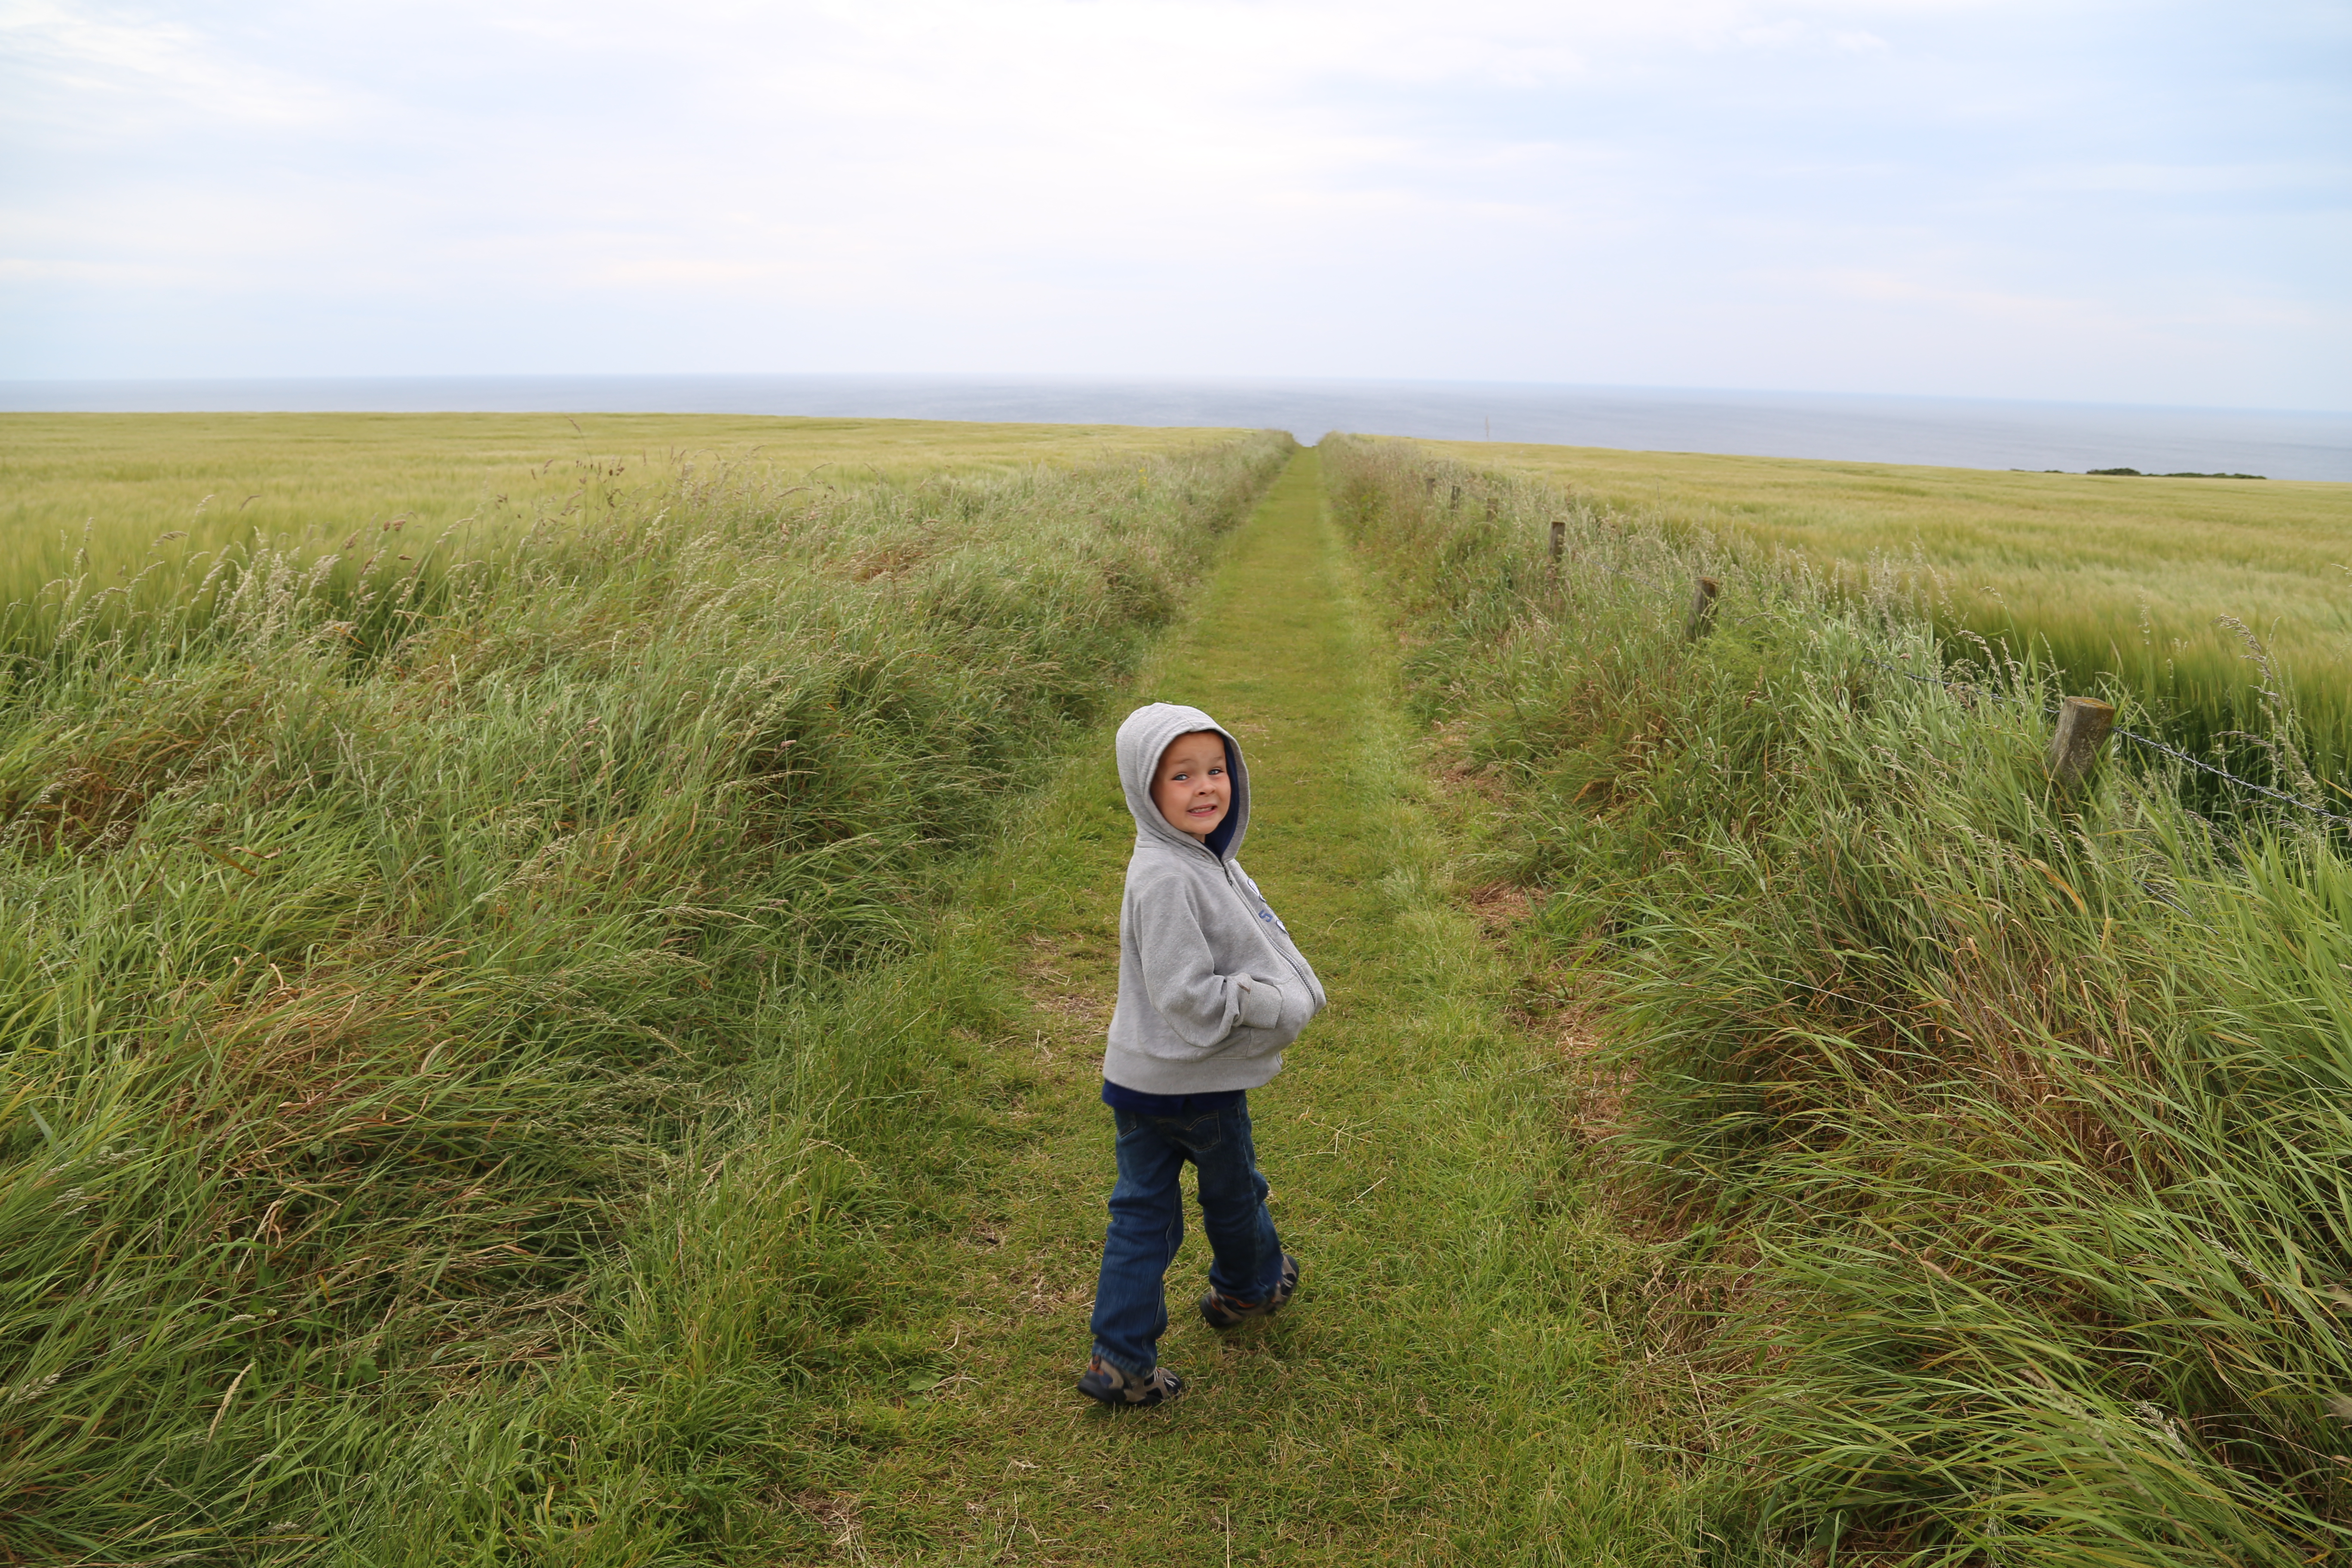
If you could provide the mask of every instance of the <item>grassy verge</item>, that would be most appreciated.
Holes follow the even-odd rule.
[[[1161,1356],[1192,1381],[1182,1402],[1160,1411],[1107,1413],[1076,1395],[1112,1174],[1108,1111],[1098,1103],[1101,1033],[1116,987],[1118,893],[1133,830],[1114,775],[1108,726],[1077,749],[956,901],[963,969],[1000,979],[979,1097],[995,1104],[992,1137],[924,1113],[910,1131],[959,1163],[963,1195],[906,1245],[904,1268],[935,1355],[917,1392],[876,1381],[833,1415],[838,1468],[800,1501],[819,1539],[843,1561],[1111,1563],[1640,1563],[1684,1561],[1681,1504],[1627,1418],[1604,1285],[1629,1260],[1577,1199],[1551,1045],[1513,1023],[1508,973],[1445,882],[1452,843],[1398,714],[1386,640],[1358,601],[1351,565],[1321,508],[1311,452],[1276,487],[1184,627],[1149,664],[1136,697],[1202,703],[1250,745],[1255,806],[1246,860],[1325,976],[1333,1002],[1252,1107],[1285,1245],[1306,1261],[1300,1296],[1279,1320],[1223,1340],[1190,1312],[1207,1265],[1196,1225],[1169,1280],[1173,1321]]]
[[[2018,669],[1976,670],[1973,691],[1908,681],[1960,654],[1897,602],[1856,603],[1812,579],[1590,511],[1570,516],[1559,567],[1546,560],[1549,498],[1495,481],[1496,508],[1446,506],[1454,480],[1405,444],[1328,442],[1338,510],[1378,567],[1402,622],[1420,711],[1441,723],[1505,826],[1494,867],[1533,892],[1549,958],[1533,980],[1611,1021],[1582,1114],[1625,1221],[1658,1238],[1659,1284],[1646,1296],[1656,1406],[1683,1409],[1717,1552],[1915,1563],[2309,1564],[2352,1555],[2352,865],[2291,815],[2221,831],[2183,809],[2167,782],[2111,768],[2078,794],[2059,792],[2042,773],[2043,687]],[[1724,581],[1712,636],[1688,639],[1689,582],[1703,570]]]
[[[1948,635],[1970,632],[2032,652],[2082,691],[2111,680],[2200,755],[2215,748],[2266,783],[2279,775],[2264,749],[2232,733],[2273,728],[2263,689],[2289,692],[2318,773],[2352,789],[2352,614],[2346,597],[2352,487],[2338,483],[2084,476],[1538,447],[1430,443],[1430,449],[1461,463],[1505,468],[1569,489],[1586,505],[1685,535],[1703,531],[1767,564],[1778,552],[1799,559],[1861,600],[1899,588]]]
[[[106,633],[57,638],[0,683],[0,1561],[765,1562],[793,1540],[806,1390],[921,1363],[931,1351],[896,1333],[888,1232],[922,1210],[926,1164],[889,1171],[852,1152],[862,1129],[953,1075],[962,984],[914,959],[944,880],[1067,727],[1087,723],[1287,454],[1271,436],[1097,466],[783,498],[765,484],[683,480],[494,563],[415,564],[380,595],[340,588],[312,563],[259,557],[212,600],[142,605]]]

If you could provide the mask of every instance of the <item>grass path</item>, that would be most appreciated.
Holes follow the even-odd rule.
[[[1013,959],[1024,997],[989,1078],[1008,1099],[1002,1149],[972,1149],[969,1228],[912,1258],[912,1291],[941,1301],[949,1376],[935,1388],[844,1412],[871,1457],[852,1483],[815,1506],[844,1560],[1100,1563],[1667,1562],[1671,1500],[1625,1438],[1609,1333],[1588,1314],[1577,1275],[1582,1247],[1550,1050],[1507,1022],[1505,968],[1441,888],[1445,843],[1399,715],[1386,648],[1323,505],[1318,460],[1308,451],[1277,482],[1184,627],[1158,654],[1137,695],[1202,705],[1244,740],[1256,794],[1246,861],[1324,976],[1332,1002],[1252,1106],[1285,1247],[1305,1260],[1301,1293],[1282,1319],[1220,1338],[1188,1308],[1206,1275],[1195,1207],[1169,1287],[1174,1322],[1160,1352],[1192,1384],[1181,1404],[1156,1411],[1104,1412],[1076,1395],[1112,1167],[1109,1114],[1097,1101],[1101,1032],[1115,989],[1117,903],[1131,829],[1115,779],[1108,731],[1066,765],[975,879],[966,906]]]

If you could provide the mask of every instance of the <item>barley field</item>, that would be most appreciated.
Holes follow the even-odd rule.
[[[1484,443],[1425,443],[1432,450],[1477,468],[1502,467],[1546,480],[1602,508],[1793,555],[1852,589],[1895,583],[1948,629],[1969,629],[2053,664],[2072,688],[2088,694],[2107,679],[2127,691],[2178,738],[2202,754],[2218,747],[2233,763],[2272,780],[2278,772],[2263,748],[2231,742],[2230,731],[2269,731],[2261,689],[2277,689],[2299,713],[2316,769],[2336,790],[2352,785],[2352,484],[2049,474]]]
[[[612,519],[678,479],[757,479],[775,493],[818,495],[947,477],[972,478],[1195,447],[1219,432],[1097,426],[706,416],[447,414],[0,414],[0,646],[40,640],[70,615],[60,608],[113,591],[150,605],[171,602],[184,574],[201,574],[226,551],[354,554],[342,574],[371,560],[390,574],[426,555],[482,554],[530,531]]]

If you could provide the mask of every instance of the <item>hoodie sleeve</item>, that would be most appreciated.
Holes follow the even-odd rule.
[[[1280,1024],[1284,995],[1272,979],[1247,973],[1217,973],[1194,902],[1195,889],[1184,879],[1171,878],[1135,889],[1132,918],[1145,990],[1153,1006],[1184,1042],[1204,1052],[1226,1039],[1239,1025],[1265,1028]]]

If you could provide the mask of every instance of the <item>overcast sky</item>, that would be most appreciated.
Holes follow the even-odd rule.
[[[0,0],[0,377],[848,371],[1423,378],[1964,395],[2352,410],[2352,4],[1804,0],[1312,0],[607,5],[599,0],[147,5]]]

